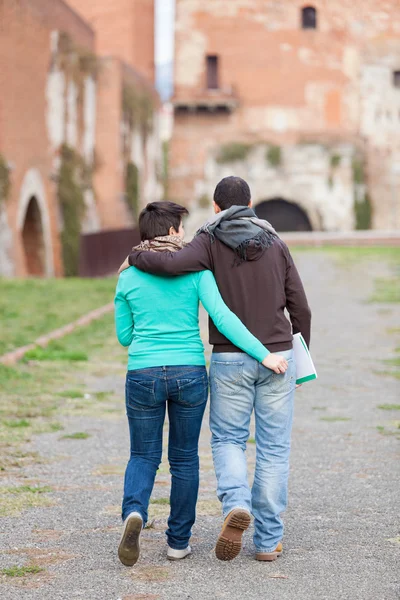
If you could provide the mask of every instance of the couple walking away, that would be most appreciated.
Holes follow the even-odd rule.
[[[185,245],[182,218],[188,210],[171,202],[157,202],[146,205],[139,218],[141,241],[121,267],[115,298],[116,332],[121,345],[129,346],[128,372],[126,378],[126,410],[129,424],[131,452],[125,475],[122,509],[123,531],[118,552],[121,563],[131,567],[139,559],[140,535],[147,520],[149,502],[162,454],[162,437],[166,408],[169,416],[168,457],[171,475],[170,513],[167,532],[167,558],[178,561],[191,553],[189,542],[195,518],[199,483],[198,442],[209,386],[198,322],[199,299],[209,314],[209,336],[213,349],[210,370],[210,421],[212,452],[217,481],[217,491],[225,519],[216,543],[216,557],[221,560],[233,560],[241,551],[242,535],[254,516],[254,542],[257,560],[274,561],[282,552],[283,523],[280,515],[286,508],[291,433],[295,384],[295,366],[292,348],[292,333],[301,332],[309,346],[311,314],[300,278],[288,249],[269,223],[258,219],[252,209],[249,185],[240,177],[226,177],[217,185],[214,196],[215,217],[200,229],[191,243]],[[253,409],[255,416],[256,462],[253,486],[249,488],[245,453]],[[285,308],[289,312],[291,324],[285,315]]]

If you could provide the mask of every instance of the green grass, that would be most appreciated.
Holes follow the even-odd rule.
[[[58,341],[57,342],[53,341],[48,344],[45,348],[37,347],[29,351],[25,355],[25,360],[52,361],[87,361],[88,357],[87,353],[83,351],[77,350],[68,351],[62,343]]]
[[[157,499],[152,499],[150,500],[150,504],[165,505],[169,505],[170,503],[170,502],[169,498],[159,498]]]
[[[31,423],[27,420],[25,419],[21,419],[19,420],[4,420],[3,423],[6,427],[12,428],[29,427]]]
[[[380,278],[375,281],[375,288],[374,292],[370,298],[370,302],[377,303],[400,303],[400,277],[392,277],[390,278]]]
[[[20,513],[29,508],[50,506],[54,503],[46,494],[53,490],[47,486],[37,486],[35,487],[27,485],[26,486],[0,487],[0,516],[18,516]]]
[[[12,487],[3,488],[4,492],[12,494],[24,494],[26,493],[39,494],[51,492],[53,490],[48,486],[33,486],[26,485],[22,486]]]
[[[321,419],[319,420],[323,421],[332,422],[349,421],[352,419],[348,417],[336,416],[324,416],[319,418]]]
[[[46,360],[21,362],[11,368],[0,364],[0,469],[4,470],[15,469],[21,461],[13,458],[22,445],[37,434],[56,432],[62,430],[63,426],[59,421],[60,413],[72,415],[93,414],[94,408],[99,415],[112,408],[103,396],[100,411],[96,395],[88,399],[84,398],[86,389],[81,374],[86,373],[93,378],[99,375],[99,362],[106,363],[111,369],[124,371],[125,350],[120,348],[115,337],[113,315],[109,314],[96,321],[64,337],[60,342],[66,352],[84,351],[91,362],[80,362],[65,360],[53,360],[54,356]],[[78,408],[80,403],[84,408]]]
[[[248,440],[248,443],[253,444],[257,443],[256,442],[255,438],[254,437],[250,437]]]
[[[58,396],[65,398],[75,399],[80,398],[84,398],[84,393],[80,391],[76,390],[66,390],[61,392],[60,393],[59,391]]]
[[[291,246],[290,248],[291,252],[312,252],[317,253],[321,252],[329,254],[340,261],[340,263],[358,263],[362,261],[379,261],[383,260],[400,265],[400,247],[382,246],[372,247],[323,245],[318,247],[300,246]]]
[[[382,410],[390,410],[388,411],[396,410],[400,410],[400,404],[381,404],[376,407]]]
[[[90,434],[89,434],[85,432],[75,432],[75,433],[63,435],[60,439],[86,439],[90,437]]]
[[[0,279],[0,320],[2,324],[2,333],[0,341],[0,355],[5,353],[17,347],[31,343],[38,337],[64,325],[78,318],[88,312],[112,301],[116,283],[115,278],[99,279],[30,279],[16,280]]]
[[[29,574],[36,574],[44,571],[44,568],[37,565],[31,564],[33,565],[21,566],[15,565],[11,567],[1,569],[1,573],[9,577],[23,577]]]

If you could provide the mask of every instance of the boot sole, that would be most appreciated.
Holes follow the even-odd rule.
[[[118,555],[121,563],[127,566],[133,566],[138,560],[140,552],[140,547],[139,540],[142,529],[143,523],[140,517],[133,517],[128,520],[118,550]]]
[[[246,511],[237,509],[238,510],[233,510],[231,516],[229,516],[218,538],[215,550],[216,556],[219,560],[226,561],[230,561],[237,557],[241,550],[242,544],[242,536],[244,531],[248,529],[251,521],[250,515]]]
[[[256,554],[256,560],[261,561],[265,561],[269,562],[274,561],[280,556],[282,555],[282,551],[279,552],[265,553]]]

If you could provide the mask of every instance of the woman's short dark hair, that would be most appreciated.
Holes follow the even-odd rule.
[[[172,226],[178,232],[183,216],[188,214],[188,210],[184,207],[178,204],[168,201],[162,201],[160,202],[154,202],[147,204],[146,208],[141,211],[139,218],[139,227],[141,240],[150,240],[162,236],[168,235]]]
[[[251,194],[250,189],[246,181],[239,177],[229,176],[221,180],[216,187],[214,194],[214,200],[215,202],[221,210],[225,210],[233,206],[249,206],[251,199]]]

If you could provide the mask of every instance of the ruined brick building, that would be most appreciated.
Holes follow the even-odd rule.
[[[153,88],[154,72],[154,0],[114,0],[111,4],[103,0],[71,0],[68,4],[60,0],[3,0],[0,4],[0,81],[1,85],[0,112],[0,275],[57,275],[76,273],[80,233],[127,227],[133,223],[141,205],[160,196],[161,188],[158,178],[160,151],[158,132],[159,99]]]
[[[176,0],[174,130],[170,154],[170,196],[190,205],[201,221],[206,213],[216,183],[225,175],[236,174],[249,180],[257,212],[274,223],[281,230],[346,230],[371,226],[382,229],[400,228],[400,4],[398,0],[318,0],[308,3],[297,0]]]

